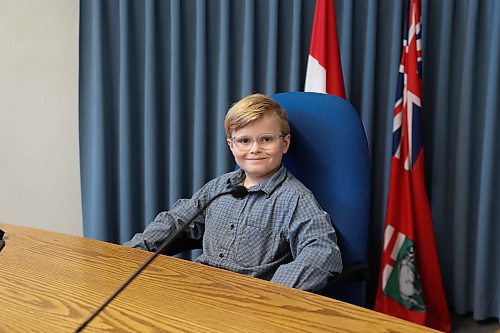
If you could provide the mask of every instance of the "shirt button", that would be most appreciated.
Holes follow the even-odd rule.
[[[234,228],[234,224],[231,224],[230,226],[230,230],[233,230]]]
[[[220,258],[223,258],[224,256],[223,252],[222,254],[221,252],[219,255]]]

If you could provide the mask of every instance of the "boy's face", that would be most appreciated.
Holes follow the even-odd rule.
[[[258,141],[254,141],[248,150],[241,150],[237,148],[231,139],[226,140],[228,144],[237,164],[245,171],[246,177],[244,184],[247,187],[255,185],[272,176],[281,164],[283,154],[287,152],[290,142],[290,135],[286,135],[288,136],[275,138],[275,143],[271,148],[263,149],[262,145]],[[232,138],[245,137],[251,140],[258,138],[264,134],[281,135],[281,129],[279,121],[273,113],[266,113],[264,116],[245,127],[232,132]]]

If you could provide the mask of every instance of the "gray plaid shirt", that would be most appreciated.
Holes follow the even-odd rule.
[[[203,211],[185,231],[186,236],[195,239],[203,238],[203,254],[196,258],[198,262],[267,280],[303,290],[316,291],[321,289],[331,275],[342,271],[342,264],[340,251],[336,243],[336,235],[327,212],[323,211],[310,191],[282,166],[272,177],[248,189],[248,195],[240,200],[228,194],[218,197]],[[242,184],[245,176],[241,169],[221,176],[210,181],[189,199],[179,199],[169,211],[160,213],[147,227],[143,233],[139,233],[123,245],[154,251],[170,233],[192,217],[197,210],[218,193],[226,191],[233,186]]]

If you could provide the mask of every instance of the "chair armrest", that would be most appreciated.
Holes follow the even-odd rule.
[[[329,279],[325,287],[325,289],[330,286],[337,283],[346,282],[367,282],[369,279],[369,270],[368,265],[364,264],[357,264],[350,266],[344,267],[341,274],[336,275]]]
[[[345,301],[349,303],[364,307],[366,304],[366,296],[365,292],[369,276],[369,270],[367,264],[352,264],[354,265],[345,266],[340,274],[335,275],[328,280],[324,288],[316,292],[320,295]]]

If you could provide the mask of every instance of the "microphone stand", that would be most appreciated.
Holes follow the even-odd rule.
[[[234,187],[229,191],[219,193],[213,197],[195,213],[191,219],[180,228],[166,238],[152,255],[127,279],[96,309],[93,312],[84,322],[82,322],[74,332],[75,333],[81,332],[110,302],[124,290],[147,266],[174,240],[186,229],[188,225],[192,223],[197,216],[214,200],[222,195],[231,194],[237,198],[242,198],[246,196],[248,192],[244,186],[239,185]]]

